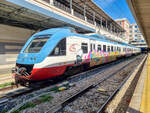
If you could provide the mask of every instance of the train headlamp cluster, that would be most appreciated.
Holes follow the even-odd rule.
[[[34,61],[36,61],[36,58],[34,57],[29,58]]]

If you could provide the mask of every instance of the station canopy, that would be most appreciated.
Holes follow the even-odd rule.
[[[26,8],[19,5],[14,4],[10,2],[7,2],[11,0],[0,0],[0,24],[4,24],[14,26],[21,27],[34,30],[40,30],[57,27],[62,27],[66,26],[73,27],[78,31],[76,32],[87,33],[94,32],[95,30],[96,29],[92,30],[85,27],[83,29],[82,25],[80,26],[76,26],[71,23],[64,22],[63,20],[60,20],[49,16],[38,12],[31,9]],[[96,18],[99,19],[102,17],[108,21],[106,22],[113,23],[111,24],[115,26],[122,32],[124,32],[124,29],[119,25],[103,11],[91,0],[71,0],[73,1],[72,3],[74,6],[76,2],[78,4],[83,8],[86,2],[86,10],[92,14],[94,13]],[[69,3],[71,1],[69,0],[65,0]],[[45,1],[49,1],[47,0],[42,0]],[[62,1],[66,1],[64,0],[59,0]],[[24,1],[26,0],[22,0]]]

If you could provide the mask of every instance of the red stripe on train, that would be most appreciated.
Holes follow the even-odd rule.
[[[31,80],[43,80],[58,76],[64,73],[66,69],[67,66],[65,65],[61,66],[54,67],[44,68],[34,68],[32,71],[32,75],[30,77]]]

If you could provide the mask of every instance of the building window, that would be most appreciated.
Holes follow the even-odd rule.
[[[135,30],[136,34],[138,31],[139,30]]]
[[[135,24],[135,28],[138,28],[137,24],[136,26]]]
[[[88,53],[88,44],[86,43],[82,43],[81,46],[83,53]]]

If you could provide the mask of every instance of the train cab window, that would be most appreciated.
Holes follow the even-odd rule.
[[[86,43],[82,43],[81,46],[83,53],[88,53],[88,44]]]
[[[57,44],[57,45],[49,56],[62,56],[66,55],[66,38],[62,40]]]
[[[98,45],[97,47],[97,51],[101,51],[101,45]]]
[[[107,47],[108,52],[110,52],[110,46]]]
[[[40,51],[45,44],[47,42],[50,37],[49,35],[47,36],[38,36],[29,43],[29,44],[24,51],[24,53],[36,53],[40,52]]]
[[[106,52],[106,45],[103,45],[103,51]]]
[[[111,51],[113,51],[113,46],[111,46]]]

